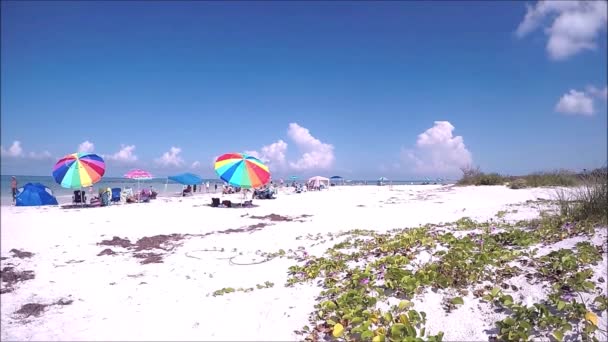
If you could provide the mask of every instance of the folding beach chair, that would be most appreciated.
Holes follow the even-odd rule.
[[[121,188],[113,188],[111,189],[112,193],[111,198],[111,203],[119,203],[121,200]]]
[[[212,201],[211,206],[214,207],[219,207],[220,203],[220,198],[212,198]]]
[[[77,190],[75,192],[74,190],[74,195],[72,197],[72,203],[75,204],[86,204],[86,198],[85,191]]]

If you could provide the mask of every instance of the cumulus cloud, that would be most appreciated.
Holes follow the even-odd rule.
[[[287,136],[293,141],[295,145],[302,154],[296,161],[288,161],[286,156],[288,148],[288,143],[281,139],[269,145],[264,146],[258,151],[244,151],[249,154],[267,163],[272,170],[288,171],[289,170],[299,171],[320,170],[328,169],[332,166],[335,159],[333,145],[325,143],[314,137],[307,128],[303,127],[296,123],[290,123],[287,132]]]
[[[607,11],[608,2],[604,1],[540,1],[534,6],[526,5],[527,9],[526,14],[516,31],[517,37],[523,37],[546,24],[545,32],[548,36],[546,48],[551,58],[557,60],[563,60],[585,50],[594,50],[597,46],[596,41],[601,32],[606,30],[608,20]],[[550,27],[547,23],[551,22]]]
[[[602,89],[599,89],[594,86],[590,85],[592,86],[587,86],[586,91],[591,95],[595,97],[600,99],[607,100],[608,98],[608,86],[606,86]]]
[[[21,142],[19,141],[13,141],[12,145],[7,149],[0,145],[0,153],[2,157],[22,157],[23,155],[23,150],[21,146]]]
[[[594,110],[593,99],[586,92],[579,91],[572,89],[561,97],[555,107],[555,111],[566,114],[579,115],[590,116],[594,114]]]
[[[35,159],[41,160],[46,159],[51,159],[53,158],[50,152],[45,150],[45,151],[39,153],[35,152],[29,152],[28,155],[30,158]]]
[[[198,161],[194,161],[191,166],[191,169],[196,169],[200,167],[201,163]]]
[[[156,159],[157,163],[162,166],[167,167],[171,166],[178,167],[184,164],[184,160],[181,158],[180,154],[182,150],[178,147],[171,147],[169,151],[164,153],[160,158]]]
[[[94,144],[91,142],[87,140],[80,144],[78,148],[78,152],[80,152],[89,153],[94,151]]]
[[[450,175],[459,173],[461,167],[465,167],[472,164],[472,155],[465,145],[462,136],[454,136],[453,132],[455,128],[449,121],[435,121],[434,126],[419,134],[414,148],[402,151],[404,162],[410,165],[413,172],[423,175]]]
[[[278,140],[277,142],[262,147],[260,152],[256,151],[245,151],[245,153],[255,157],[261,160],[267,164],[270,168],[275,169],[283,169],[286,165],[286,153],[288,144],[282,140]]]
[[[134,154],[134,151],[136,147],[135,145],[121,145],[121,149],[117,152],[111,155],[104,155],[104,159],[112,160],[125,163],[129,163],[137,161],[138,157]]]
[[[293,140],[296,145],[303,153],[301,157],[295,162],[290,162],[289,164],[292,169],[302,171],[302,170],[321,169],[329,169],[333,164],[335,158],[333,145],[321,142],[321,141],[310,134],[309,130],[295,123],[289,123],[288,136]]]
[[[27,158],[40,160],[47,159],[52,159],[53,157],[49,151],[37,152],[31,151],[26,153],[22,147],[20,141],[16,140],[11,145],[8,149],[6,149],[0,145],[0,155],[4,158]]]

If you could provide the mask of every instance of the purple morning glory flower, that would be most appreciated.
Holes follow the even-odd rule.
[[[365,278],[364,278],[360,280],[360,284],[365,285],[367,285],[369,283],[369,279]]]

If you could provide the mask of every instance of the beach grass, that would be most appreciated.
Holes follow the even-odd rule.
[[[508,180],[508,178],[497,173],[485,173],[481,171],[479,167],[465,167],[461,169],[463,175],[456,185],[468,186],[466,185],[501,185],[505,184]]]
[[[458,180],[457,185],[465,186],[470,185],[505,185],[512,189],[518,189],[540,187],[574,187],[587,184],[589,177],[595,177],[605,169],[597,169],[588,173],[578,174],[568,170],[558,170],[542,172],[537,172],[526,175],[518,176],[513,176],[503,175],[496,173],[486,173],[481,171],[479,167],[465,167],[460,169],[464,175]]]
[[[580,221],[589,220],[603,224],[608,224],[608,168],[600,168],[580,177],[579,186],[572,189],[557,189],[555,195],[561,214],[570,218],[575,221]]]

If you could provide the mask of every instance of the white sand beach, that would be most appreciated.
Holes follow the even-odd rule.
[[[315,282],[286,287],[289,267],[303,262],[290,258],[273,258],[269,261],[252,265],[239,265],[264,261],[265,254],[300,250],[302,255],[320,256],[341,239],[328,237],[327,234],[363,229],[385,232],[391,229],[455,221],[465,216],[481,222],[496,218],[497,211],[507,211],[504,219],[510,222],[538,217],[540,208],[539,199],[551,199],[554,189],[533,189],[511,190],[502,186],[457,187],[444,185],[383,187],[369,186],[333,187],[329,190],[297,194],[281,192],[275,200],[256,200],[254,208],[210,208],[210,194],[181,198],[160,198],[150,203],[114,205],[109,207],[65,209],[58,207],[1,207],[1,268],[12,267],[14,271],[31,271],[24,281],[2,282],[1,307],[1,337],[3,341],[58,340],[133,340],[294,341],[306,338],[294,332],[309,324],[309,319],[321,289]],[[445,332],[444,341],[469,340],[487,341],[496,321],[506,317],[470,294],[464,297],[466,303],[447,314],[441,306],[442,294],[428,291],[414,298],[415,309],[427,313],[427,332]],[[524,302],[542,300],[548,291],[542,284],[530,284],[523,277],[510,279],[519,289],[513,294],[521,294]],[[607,279],[607,258],[604,252],[602,261],[594,268],[594,279]],[[568,248],[585,237],[562,240],[554,246],[540,248],[541,255],[551,249]],[[51,304],[32,314],[15,313],[26,304]],[[606,244],[606,228],[598,229],[591,242],[596,245]],[[124,247],[98,244],[115,237],[128,240]],[[227,288],[255,288],[249,292],[240,291],[214,296],[214,291]],[[135,243],[142,238],[174,234],[165,242],[145,240]],[[275,221],[263,217],[272,214],[293,219],[288,221]],[[597,325],[606,328],[607,318],[604,310]],[[606,282],[600,284],[606,296]]]

